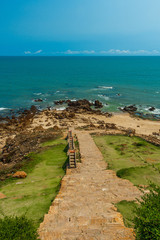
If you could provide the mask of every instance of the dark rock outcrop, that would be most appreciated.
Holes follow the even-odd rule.
[[[36,127],[33,132],[23,132],[23,134],[17,134],[14,139],[8,138],[6,141],[6,145],[3,147],[1,157],[1,162],[5,163],[9,163],[11,162],[15,163],[20,161],[29,153],[37,150],[38,148],[39,150],[39,145],[40,143],[48,140],[53,139],[61,135],[61,131],[57,129],[50,128],[45,130],[43,127],[39,126],[41,127]]]
[[[39,98],[40,99],[35,99],[34,102],[43,102],[43,100]]]
[[[125,112],[133,113],[137,111],[137,107],[135,105],[131,105],[130,106],[126,106],[123,108],[121,108],[119,109]]]
[[[95,100],[94,106],[96,107],[94,108],[102,108],[103,106],[103,105],[99,100]]]
[[[67,102],[65,101],[67,100],[61,100],[57,101],[54,101],[54,104],[57,105],[61,105]]]
[[[147,110],[152,111],[156,110],[155,109],[155,107],[151,107]]]

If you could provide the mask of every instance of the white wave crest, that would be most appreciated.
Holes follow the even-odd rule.
[[[150,111],[148,107],[145,107],[144,110],[152,114],[160,114],[160,109],[156,108],[155,110],[151,111]]]
[[[103,95],[99,95],[97,96],[107,101],[109,100],[109,97]]]
[[[9,108],[5,108],[1,107],[0,110],[0,111],[7,110]]]
[[[113,87],[111,86],[98,86],[99,89],[113,89]]]
[[[34,95],[38,95],[36,96],[43,94],[41,93],[34,93]]]
[[[61,108],[56,108],[56,110],[61,111],[65,110],[67,108],[65,107],[59,107]]]

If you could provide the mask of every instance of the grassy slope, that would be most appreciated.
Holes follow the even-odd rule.
[[[46,146],[40,153],[36,154],[32,153],[29,157],[33,160],[28,163],[30,164],[23,166],[25,167],[21,170],[25,170],[28,174],[27,179],[15,179],[11,180],[5,185],[1,186],[0,191],[8,197],[0,200],[0,212],[2,218],[2,214],[9,215],[21,215],[25,213],[27,217],[33,219],[37,225],[43,220],[43,216],[48,210],[51,203],[57,194],[58,190],[59,190],[60,182],[65,172],[63,167],[67,159],[66,150],[66,140],[57,139],[59,140],[50,141],[43,144],[42,143],[42,147]]]
[[[134,211],[137,204],[133,201],[128,201],[124,200],[116,204],[116,206],[119,212],[121,212],[122,216],[123,214],[124,222],[125,226],[130,227],[134,227],[133,221],[135,216],[135,215]]]
[[[108,164],[108,168],[116,171],[118,176],[130,180],[133,184],[138,185],[142,184],[147,185],[148,181],[152,181],[157,184],[160,184],[160,173],[153,167],[153,163],[156,168],[160,168],[160,148],[141,139],[136,137],[118,136],[95,136],[94,139],[96,143],[103,155],[105,159]]]
[[[136,137],[118,136],[95,136],[94,139],[97,145],[101,151],[107,163],[109,168],[117,172],[117,176],[130,180],[133,184],[138,185],[147,185],[149,180],[157,184],[160,184],[160,172],[154,168],[160,168],[160,148],[149,143],[141,139]],[[134,227],[133,220],[135,215],[134,211],[136,204],[133,200],[128,202],[124,200],[116,204],[118,211],[120,211],[123,216],[125,225],[128,227]]]

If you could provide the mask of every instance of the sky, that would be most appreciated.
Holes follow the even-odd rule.
[[[6,0],[0,2],[0,56],[67,56],[72,55],[76,56],[81,55],[98,56],[96,55],[109,56],[130,56],[144,55],[155,56],[160,55],[160,0],[44,0]]]

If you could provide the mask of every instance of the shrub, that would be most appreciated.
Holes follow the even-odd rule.
[[[11,217],[6,216],[2,219],[0,219],[0,240],[34,240],[38,239],[38,237],[37,230],[32,221],[33,220],[29,220],[24,216],[19,217],[9,216]]]
[[[146,194],[144,194],[141,201],[140,202],[139,200],[140,204],[136,209],[136,215],[137,215],[134,220],[135,225],[136,239],[139,240],[159,240],[160,238],[160,186],[157,186],[153,184],[151,185],[150,186],[150,193]]]

